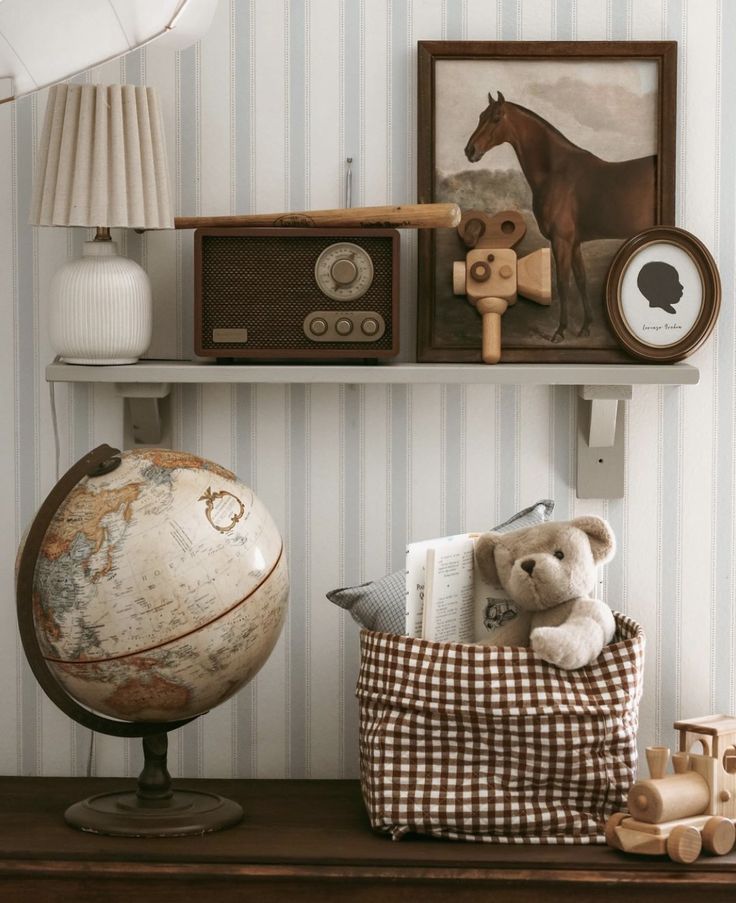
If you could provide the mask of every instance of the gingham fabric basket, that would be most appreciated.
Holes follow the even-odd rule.
[[[616,613],[617,634],[593,665],[576,671],[561,670],[538,659],[530,649],[430,642],[425,640],[364,630],[361,634],[361,667],[356,691],[360,705],[360,762],[362,791],[373,828],[390,834],[396,840],[409,831],[462,840],[509,843],[604,843],[603,825],[610,814],[623,808],[636,768],[636,737],[643,676],[644,634],[638,623]]]

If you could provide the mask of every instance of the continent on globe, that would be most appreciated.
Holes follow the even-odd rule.
[[[183,719],[202,713],[237,692],[263,665],[281,633],[288,599],[288,573],[281,535],[266,508],[252,491],[224,467],[190,454],[158,449],[123,451],[120,466],[102,476],[84,477],[61,504],[46,532],[34,570],[33,609],[36,632],[45,660],[66,691],[78,702],[101,714],[127,721],[166,721]]]

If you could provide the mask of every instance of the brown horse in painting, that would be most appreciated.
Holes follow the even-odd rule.
[[[567,327],[567,303],[571,272],[582,298],[584,316],[579,335],[589,336],[592,317],[586,290],[586,279],[581,242],[599,239],[626,239],[655,223],[656,155],[619,162],[608,162],[575,145],[545,120],[530,110],[505,100],[500,91],[496,101],[488,93],[489,105],[480,115],[478,125],[468,141],[464,151],[470,163],[478,162],[488,150],[505,143],[512,145],[532,192],[534,214],[541,232],[550,242],[556,266],[560,314],[559,326],[551,340],[562,341]]]

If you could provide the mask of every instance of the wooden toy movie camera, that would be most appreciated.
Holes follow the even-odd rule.
[[[455,261],[453,268],[453,290],[456,295],[465,295],[482,316],[482,361],[488,364],[498,363],[501,355],[501,317],[510,305],[516,304],[518,294],[542,306],[551,304],[551,257],[549,248],[542,248],[519,259],[513,248],[524,236],[526,228],[522,215],[515,211],[504,211],[491,217],[478,209],[464,212],[457,232],[470,250],[463,261]]]

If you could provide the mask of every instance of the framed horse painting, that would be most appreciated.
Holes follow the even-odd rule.
[[[485,42],[423,41],[419,42],[418,201],[454,201],[464,210],[479,210],[491,217],[510,209],[521,215],[527,230],[515,250],[520,259],[538,249],[549,247],[553,273],[551,303],[531,303],[522,296],[501,317],[502,362],[623,362],[631,359],[611,331],[605,313],[604,286],[609,267],[622,243],[646,228],[675,222],[676,42]],[[473,306],[453,289],[453,263],[464,260],[468,249],[456,230],[423,230],[419,237],[417,360],[424,362],[481,362],[481,318]]]

